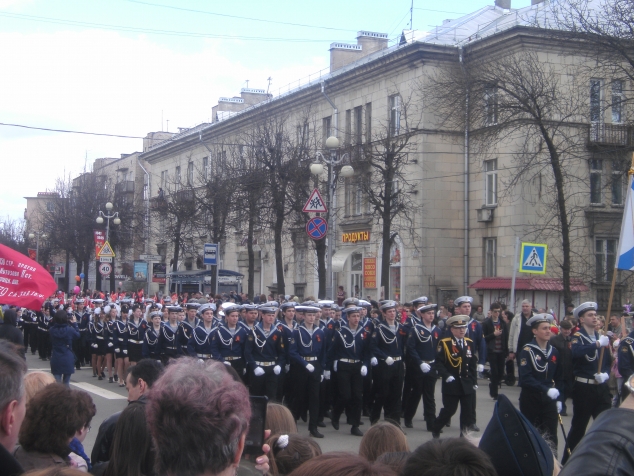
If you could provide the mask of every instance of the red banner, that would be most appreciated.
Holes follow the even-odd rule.
[[[28,248],[28,254],[29,258],[33,260],[37,260],[37,250],[35,249]]]
[[[96,257],[103,247],[105,242],[105,231],[103,230],[99,230],[95,229],[94,231],[93,229],[94,234],[95,248],[95,257]]]
[[[0,244],[0,303],[14,305],[34,310],[40,310],[43,302],[57,290],[57,285],[48,271],[36,262],[22,254],[5,246]]]

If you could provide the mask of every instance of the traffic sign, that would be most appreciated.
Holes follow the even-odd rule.
[[[102,263],[112,263],[113,259],[112,257],[100,257],[99,260]]]
[[[161,255],[147,254],[141,254],[140,256],[140,260],[145,261],[160,261],[162,260],[162,256]]]
[[[110,274],[112,270],[112,265],[108,263],[101,263],[99,266],[99,272],[104,276],[106,276]]]
[[[315,240],[319,240],[325,237],[328,230],[328,225],[325,219],[321,217],[313,217],[306,225],[306,231],[309,237]]]
[[[218,259],[219,245],[217,244],[205,243],[204,246],[203,260],[203,264],[208,265],[218,265]]]
[[[115,254],[111,246],[108,241],[105,241],[104,245],[103,246],[99,252],[98,255],[99,258],[104,257],[109,257],[114,258]]]
[[[327,209],[325,204],[320,194],[318,189],[314,189],[304,207],[302,211],[304,212],[327,213]]]
[[[519,268],[520,272],[539,274],[546,274],[547,247],[548,248],[546,244],[522,243],[521,248]]]

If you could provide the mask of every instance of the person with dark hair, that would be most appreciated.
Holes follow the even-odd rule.
[[[320,446],[313,440],[298,434],[289,434],[273,435],[266,440],[266,444],[270,446],[271,450],[269,454],[270,476],[283,476],[287,475],[307,461],[322,454]]]
[[[3,320],[0,324],[0,338],[11,342],[16,345],[21,346],[24,359],[25,357],[24,337],[17,325],[18,317],[16,311],[11,308],[4,313]]]
[[[49,332],[49,327],[51,326],[52,314],[52,303],[48,301],[44,303],[41,313],[38,318],[38,335],[37,339],[38,343],[38,351],[40,359],[44,361],[49,360],[51,353],[51,346]]]
[[[143,311],[140,304],[133,304],[131,309],[133,313],[128,321],[128,358],[131,366],[134,366],[143,358],[142,351],[145,334],[149,325],[143,318]]]
[[[142,407],[145,407],[147,393],[154,383],[158,380],[164,369],[162,364],[153,359],[142,359],[136,365],[129,368],[125,379],[129,405],[138,404]],[[115,425],[123,412],[117,412],[104,420],[101,424],[92,450],[91,457],[93,464],[108,461],[110,457],[110,453],[115,431]]]
[[[161,329],[162,325],[161,321],[162,315],[160,311],[156,310],[150,313],[149,324],[144,336],[142,347],[142,355],[144,359],[149,358],[161,363],[160,352],[159,337],[161,333]]]
[[[151,436],[148,430],[144,405],[131,405],[122,411],[115,426],[110,458],[107,463],[101,463],[92,473],[96,475],[102,474],[106,476],[148,476],[153,474],[153,455]]]
[[[50,362],[51,372],[54,376],[56,381],[68,386],[70,381],[71,376],[75,370],[75,356],[72,350],[73,342],[81,338],[75,316],[76,315],[72,314],[70,320],[66,311],[61,310],[57,312],[52,321],[53,325],[50,328],[50,336],[52,351]]]
[[[89,424],[96,412],[96,408],[89,395],[83,391],[71,389],[64,385],[56,383],[47,386],[34,396],[29,403],[19,436],[20,445],[14,453],[15,457],[25,470],[38,469],[54,466],[68,466],[70,462],[69,455],[71,451],[69,444],[77,432]]]
[[[488,455],[466,439],[462,438],[449,438],[447,439],[434,439],[425,443],[412,452],[399,475],[401,476],[497,476],[498,474]]]
[[[500,318],[501,310],[501,305],[495,301],[490,306],[491,317],[488,317],[482,324],[482,328],[487,347],[487,354],[490,366],[490,376],[489,392],[491,397],[495,400],[497,400],[499,386],[504,377],[505,365],[506,358],[508,354],[508,329],[504,320]]]
[[[388,466],[378,463],[372,463],[360,456],[348,453],[330,452],[332,453],[326,453],[311,459],[292,472],[289,476],[396,476],[396,473]]]
[[[391,468],[396,474],[400,475],[404,469],[407,461],[411,454],[410,452],[393,452],[385,453],[380,456],[376,459],[376,463],[382,464],[386,466]]]
[[[205,474],[221,475],[234,473],[240,463],[251,413],[248,391],[242,383],[234,380],[221,363],[212,361],[202,362],[192,358],[184,357],[170,365],[152,388],[147,397],[146,415],[156,454],[155,469],[156,474],[201,476]],[[256,459],[256,470],[269,471],[268,458],[263,455]],[[264,444],[263,451],[268,452],[269,446]]]
[[[22,474],[24,469],[12,455],[26,411],[26,401],[24,379],[27,369],[25,361],[20,357],[23,346],[19,349],[13,344],[4,340],[0,340],[0,476],[16,476]]]
[[[560,391],[561,393],[562,411],[559,413],[563,416],[567,416],[566,399],[571,397],[574,380],[571,345],[572,335],[572,323],[568,320],[562,320],[559,325],[559,334],[550,338],[550,343],[559,353],[559,365],[561,366],[563,383]]]

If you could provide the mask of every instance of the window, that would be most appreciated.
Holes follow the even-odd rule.
[[[624,193],[626,189],[627,183],[627,176],[622,170],[623,166],[621,160],[612,160],[611,191],[612,205],[623,205],[624,201]]]
[[[193,162],[189,161],[187,167],[187,185],[192,186],[194,182],[194,166]]]
[[[167,171],[165,170],[163,171],[161,171],[160,186],[160,187],[164,189],[166,188],[167,180]]]
[[[493,277],[497,276],[496,259],[497,238],[484,238],[484,277]]]
[[[366,103],[365,110],[365,142],[368,143],[372,141],[372,103]]]
[[[492,125],[496,125],[498,122],[498,100],[497,87],[494,85],[490,85],[485,87],[484,94],[484,115],[485,125],[491,126]]]
[[[394,95],[389,97],[389,131],[391,136],[395,136],[399,134],[400,128],[400,117],[401,99],[399,95]]]
[[[306,259],[306,254],[307,252],[305,248],[301,247],[296,249],[295,254],[295,282],[300,283],[305,283],[307,278],[306,277],[306,270],[307,266]]]
[[[354,135],[353,143],[356,145],[363,144],[363,139],[362,135],[363,133],[363,123],[362,125],[363,117],[363,111],[361,106],[354,108],[354,126],[353,137]]]
[[[346,215],[361,215],[363,208],[363,189],[361,181],[357,178],[353,177],[346,179]]]
[[[307,147],[309,139],[309,125],[306,121],[303,125],[298,125],[297,128],[297,144],[305,148]]]
[[[326,139],[330,136],[332,132],[331,129],[331,116],[329,116],[322,119],[322,127],[323,139],[322,146],[325,148]]]
[[[203,179],[206,181],[209,177],[209,157],[205,156],[202,160],[203,174]]]
[[[612,273],[614,272],[616,255],[617,243],[617,239],[596,239],[595,244],[596,270],[596,280],[599,282],[609,282],[612,278]]]
[[[177,166],[175,170],[175,188],[177,191],[180,187],[181,177],[181,167],[179,166]]]
[[[55,206],[54,202],[48,201],[50,202],[46,202],[46,208],[47,212],[53,212],[55,207]]]
[[[612,82],[612,100],[611,104],[612,118],[612,123],[618,124],[623,122],[623,104],[624,100],[623,93],[623,81],[616,80]]]
[[[590,162],[590,203],[596,205],[602,203],[602,185],[603,165],[603,161],[599,159],[592,159]]]
[[[350,109],[346,110],[345,119],[345,145],[349,145],[351,144],[352,134],[352,112]]]
[[[597,79],[590,79],[590,121],[594,123],[598,123],[602,122],[601,99],[601,80]]]
[[[497,205],[497,159],[493,159],[484,162],[485,170],[485,206],[492,206]]]

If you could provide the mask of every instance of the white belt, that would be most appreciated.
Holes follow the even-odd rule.
[[[302,358],[308,362],[316,361],[319,359],[316,357],[306,356]]]
[[[200,358],[204,358],[211,359],[212,357],[212,355],[210,354],[198,354],[196,355]]]
[[[341,362],[347,363],[354,364],[361,362],[360,360],[348,359],[339,359],[340,363]]]
[[[138,344],[142,344],[142,341],[129,339],[128,342],[131,343]]]
[[[264,367],[272,366],[276,365],[276,362],[260,362],[256,361],[255,363],[257,366]]]
[[[393,361],[397,362],[395,361],[401,361],[402,359],[402,357],[391,357],[393,360]]]
[[[239,360],[242,358],[238,356],[227,356],[229,357],[224,357],[224,360],[227,361],[234,361]]]
[[[598,384],[598,382],[593,378],[589,378],[575,377],[575,381],[587,384]]]

